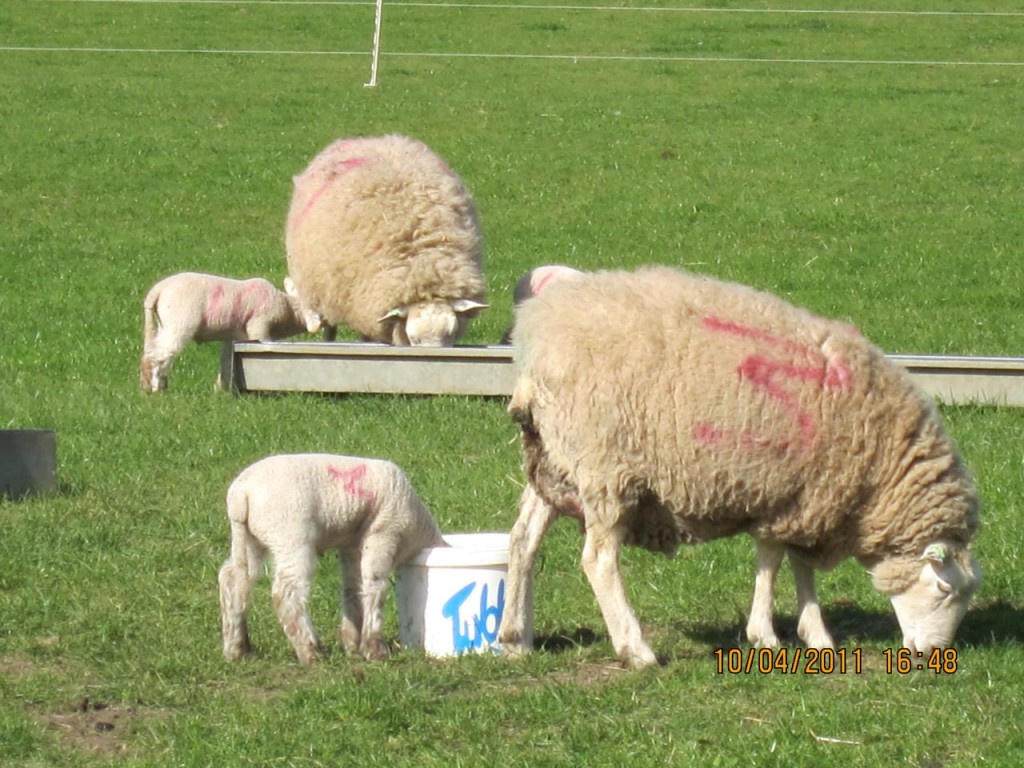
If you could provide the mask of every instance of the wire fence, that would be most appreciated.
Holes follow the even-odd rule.
[[[343,57],[371,57],[370,86],[377,83],[378,59],[420,59],[600,62],[644,62],[702,64],[741,63],[764,65],[812,65],[894,67],[979,67],[1024,68],[1024,48],[1021,57],[992,60],[969,57],[877,57],[773,55],[733,55],[633,52],[573,52],[516,50],[412,50],[403,47],[387,48],[381,46],[381,29],[386,28],[382,8],[394,13],[413,10],[442,13],[478,11],[540,15],[554,13],[593,14],[648,14],[654,16],[721,16],[812,17],[940,19],[953,22],[978,19],[1007,20],[1024,19],[1024,10],[906,10],[811,8],[796,9],[589,5],[579,4],[410,2],[374,0],[47,0],[62,5],[177,6],[233,7],[256,6],[283,8],[302,7],[366,9],[365,47],[325,48],[314,49],[262,47],[178,47],[168,46],[23,44],[0,37],[0,52],[40,52],[56,54],[204,55]]]

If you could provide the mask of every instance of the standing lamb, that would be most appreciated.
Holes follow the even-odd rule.
[[[425,547],[445,546],[440,530],[401,469],[389,461],[324,454],[272,455],[244,469],[227,491],[227,512],[231,529],[231,554],[218,572],[224,656],[233,661],[250,651],[246,619],[253,581],[258,577],[264,556],[269,551],[273,561],[273,602],[280,622],[301,663],[312,664],[320,657],[321,648],[308,614],[307,603],[319,556],[328,549],[338,550],[343,586],[343,614],[339,634],[344,650],[372,659],[386,658],[388,651],[382,639],[382,603],[391,571]]]
[[[329,328],[345,324],[367,340],[403,346],[451,346],[463,335],[468,321],[485,307],[485,285],[482,273],[482,236],[474,201],[458,176],[424,144],[403,136],[391,135],[380,137],[341,139],[326,147],[295,180],[286,231],[286,250],[290,274],[303,301],[317,312]]]
[[[140,384],[144,391],[157,392],[166,388],[168,375],[174,359],[190,341],[267,341],[288,337],[305,331],[316,332],[321,324],[316,314],[303,307],[297,298],[279,290],[268,281],[261,278],[238,280],[202,273],[182,272],[163,278],[151,288],[144,301],[144,345],[140,366]]]
[[[594,590],[616,652],[630,666],[657,663],[626,596],[619,568],[620,547],[627,543],[671,554],[680,545],[748,532],[756,540],[758,571],[747,636],[756,644],[776,646],[771,604],[775,573],[788,553],[798,585],[798,633],[810,647],[832,647],[814,594],[814,573],[852,555],[872,571],[874,587],[890,596],[907,648],[923,654],[950,644],[981,576],[969,546],[978,524],[978,499],[972,482],[933,405],[900,368],[849,327],[816,317],[763,292],[665,268],[651,268],[632,273],[599,273],[559,284],[520,307],[514,337],[519,376],[508,411],[521,426],[527,483],[511,539],[506,605],[499,641],[512,654],[525,651],[534,557],[545,530],[560,513],[577,517],[586,525],[582,566]]]

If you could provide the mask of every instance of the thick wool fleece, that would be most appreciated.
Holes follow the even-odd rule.
[[[667,552],[683,544],[747,531],[759,538],[784,542],[817,568],[828,568],[850,555],[870,566],[884,557],[915,559],[927,543],[940,538],[967,544],[977,526],[978,504],[973,485],[933,406],[903,371],[849,326],[815,316],[764,292],[666,268],[652,268],[633,273],[598,273],[555,284],[519,309],[514,337],[520,376],[509,411],[523,426],[525,465],[532,483],[549,503],[562,508],[574,492],[592,509],[625,510],[631,543]]]
[[[482,235],[473,199],[459,177],[424,144],[400,135],[346,139],[330,144],[295,180],[286,233],[286,249],[290,274],[303,301],[320,314],[328,325],[348,325],[367,339],[390,342],[379,319],[394,308],[435,300],[464,299],[484,302],[485,285],[482,273]]]

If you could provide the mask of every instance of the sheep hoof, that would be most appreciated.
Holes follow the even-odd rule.
[[[304,666],[314,666],[321,660],[322,654],[316,645],[305,647],[296,647],[295,651],[299,662]]]
[[[370,661],[381,661],[389,658],[389,652],[386,646],[380,638],[367,642],[362,649],[362,654],[364,658]]]
[[[526,656],[532,649],[528,646],[522,644],[518,642],[505,642],[499,640],[498,649],[501,654],[506,658],[513,659],[520,659]]]
[[[226,646],[225,646],[223,651],[225,659],[230,662],[239,661],[250,653],[250,649],[248,643]]]
[[[751,645],[759,649],[763,648],[776,649],[781,646],[781,642],[774,632],[763,634],[747,632],[747,637]]]
[[[619,655],[627,668],[637,670],[659,665],[659,661],[651,649],[644,644],[636,648],[627,648]]]

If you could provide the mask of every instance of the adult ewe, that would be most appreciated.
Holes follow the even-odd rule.
[[[321,656],[321,647],[308,614],[307,601],[320,554],[329,549],[338,550],[343,584],[343,615],[339,636],[346,651],[377,660],[388,656],[382,637],[382,603],[391,571],[425,547],[446,546],[435,521],[400,468],[388,461],[326,454],[272,455],[246,468],[234,481],[227,492],[227,513],[231,528],[231,552],[219,572],[219,585],[224,657],[233,661],[249,651],[247,615],[252,586],[267,551],[272,555],[274,570],[272,592],[276,612],[301,664],[312,664]]]
[[[140,385],[144,391],[156,392],[166,389],[169,372],[175,358],[192,341],[268,341],[319,330],[320,319],[300,303],[286,280],[286,294],[261,277],[239,280],[197,272],[182,272],[163,278],[150,289],[143,302],[144,338],[140,366]]]
[[[482,273],[482,236],[474,201],[458,176],[424,144],[401,135],[343,139],[328,146],[296,177],[286,230],[286,249],[290,275],[301,299],[321,316],[326,326],[347,325],[367,340],[403,346],[451,346],[464,334],[468,320],[484,308],[485,285]]]
[[[788,552],[798,584],[799,635],[812,647],[832,646],[814,595],[814,569],[827,569],[851,555],[872,571],[874,586],[891,597],[906,647],[922,653],[950,644],[981,576],[968,546],[978,524],[978,502],[972,482],[931,403],[898,367],[849,327],[816,317],[763,292],[665,268],[652,268],[633,273],[600,273],[558,283],[521,306],[513,338],[520,373],[508,411],[521,426],[527,485],[511,540],[508,591],[499,642],[515,654],[529,633],[527,611],[534,557],[543,533],[558,514],[574,515],[586,523],[582,565],[596,595],[616,652],[631,667],[657,663],[625,594],[618,561],[623,543],[669,553],[684,544],[747,532],[757,540],[758,575],[747,635],[753,643],[776,645],[771,610],[773,577]]]

